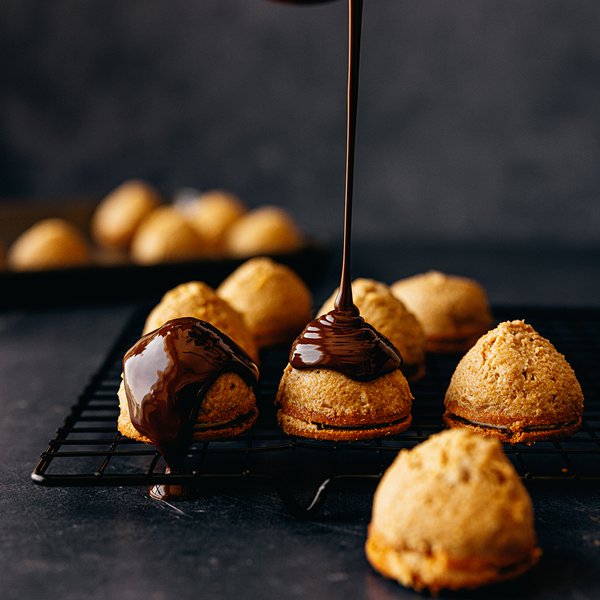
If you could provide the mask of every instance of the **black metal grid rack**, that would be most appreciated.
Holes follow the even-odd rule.
[[[287,348],[267,350],[261,357],[261,380],[256,394],[261,416],[253,430],[235,439],[192,444],[189,453],[189,469],[183,474],[165,474],[163,459],[154,448],[121,436],[116,429],[118,410],[117,390],[120,382],[121,357],[139,336],[145,312],[139,311],[118,339],[103,365],[94,376],[44,452],[32,475],[33,482],[48,486],[150,486],[158,484],[182,484],[198,490],[218,481],[250,480],[268,484],[275,489],[290,512],[301,517],[311,515],[323,502],[333,482],[376,482],[400,449],[412,447],[442,428],[443,396],[459,357],[435,355],[428,357],[427,376],[412,387],[414,397],[412,428],[398,436],[367,442],[337,443],[286,437],[276,426],[273,401],[281,373],[287,359]],[[524,318],[566,355],[583,387],[585,402],[583,425],[574,436],[557,441],[505,447],[505,451],[524,479],[581,480],[600,480],[600,370],[596,367],[600,352],[600,310],[521,308],[496,308],[495,315],[498,320]]]

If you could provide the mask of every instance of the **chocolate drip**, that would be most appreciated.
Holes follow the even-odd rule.
[[[359,66],[362,11],[363,0],[348,0],[348,63],[347,96],[346,145],[345,196],[342,271],[339,291],[334,304],[335,309],[342,311],[350,311],[357,315],[360,313],[353,303],[351,284],[351,233],[354,169],[356,119],[358,102]]]
[[[340,287],[334,303],[334,310],[308,324],[302,333],[295,341],[290,354],[290,363],[293,368],[324,368],[338,371],[350,378],[361,381],[369,381],[400,367],[402,360],[398,352],[389,340],[363,320],[353,302],[351,283],[351,227],[354,169],[355,137],[358,96],[360,45],[363,0],[348,0],[349,34],[348,59],[346,153],[345,203],[343,253]]]
[[[297,369],[322,368],[338,371],[350,378],[360,381],[369,381],[400,367],[402,360],[399,354],[390,341],[376,330],[354,311],[333,310],[308,324],[292,346],[289,360],[292,367]]]
[[[138,431],[150,439],[159,450],[172,471],[180,470],[193,433],[193,428],[204,396],[214,381],[225,372],[236,372],[251,386],[258,380],[258,368],[249,356],[227,336],[208,323],[191,317],[186,317],[172,320],[156,330],[142,337],[125,355],[123,362],[123,375],[131,422]]]

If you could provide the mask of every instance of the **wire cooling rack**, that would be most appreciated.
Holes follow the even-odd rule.
[[[139,338],[146,311],[139,311],[131,320],[55,435],[32,474],[35,483],[47,486],[149,486],[163,484],[183,485],[200,492],[212,484],[248,480],[268,484],[277,492],[290,512],[299,517],[309,517],[320,507],[333,483],[364,482],[376,483],[400,449],[412,447],[442,428],[443,396],[459,357],[434,355],[428,357],[426,378],[411,387],[415,397],[412,428],[398,436],[367,442],[330,442],[287,437],[276,427],[273,401],[288,352],[286,348],[269,349],[261,357],[261,379],[257,392],[260,415],[258,423],[250,432],[232,440],[195,443],[190,447],[186,472],[181,474],[166,474],[164,460],[154,448],[121,436],[116,429],[118,410],[117,390],[120,383],[121,359],[126,350]],[[600,370],[597,363],[600,356],[600,310],[528,308],[496,308],[495,315],[498,320],[524,318],[566,355],[584,390],[585,408],[582,427],[574,436],[558,441],[505,446],[505,451],[521,476],[528,480],[600,480]]]

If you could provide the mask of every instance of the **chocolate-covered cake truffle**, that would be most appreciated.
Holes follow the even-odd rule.
[[[231,437],[246,431],[256,420],[258,414],[253,388],[258,378],[258,369],[250,357],[227,336],[211,325],[201,320],[187,317],[172,320],[141,338],[126,354],[123,360],[123,381],[119,391],[120,409],[118,428],[123,435],[142,442],[154,444],[161,452],[170,468],[175,471],[182,467],[187,448],[191,442]]]

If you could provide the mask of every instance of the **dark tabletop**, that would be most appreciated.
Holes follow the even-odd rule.
[[[277,497],[266,488],[248,485],[213,489],[196,500],[171,505],[151,500],[143,488],[40,488],[31,483],[29,475],[37,459],[135,307],[133,303],[10,310],[0,314],[0,429],[2,488],[0,499],[0,597],[5,598],[148,598],[364,598],[378,600],[418,596],[378,576],[368,566],[363,551],[373,489],[336,490],[314,521],[298,521],[288,514]],[[477,277],[488,287],[493,303],[600,306],[600,274],[598,252],[539,249],[374,247],[358,246],[355,251],[355,275],[371,275],[388,281],[432,266]],[[528,483],[536,511],[536,526],[544,556],[538,568],[517,582],[458,597],[594,599],[600,597],[600,487],[590,483]],[[336,260],[315,290],[318,302],[335,286]]]

